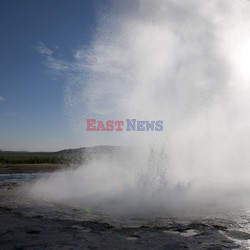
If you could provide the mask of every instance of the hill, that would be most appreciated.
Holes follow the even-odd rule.
[[[39,164],[43,163],[58,164],[80,164],[86,162],[94,156],[105,154],[109,154],[115,152],[120,147],[115,146],[103,145],[105,146],[84,147],[73,149],[66,149],[55,152],[38,152],[16,151],[0,151],[0,163],[7,164]]]

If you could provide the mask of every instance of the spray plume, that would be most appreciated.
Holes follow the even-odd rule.
[[[72,69],[66,91],[66,106],[72,111],[71,120],[78,135],[84,134],[80,139],[86,138],[90,144],[117,144],[130,147],[121,150],[118,154],[93,160],[87,164],[71,171],[56,172],[46,179],[39,179],[30,189],[30,195],[68,204],[84,206],[110,213],[138,213],[149,212],[166,213],[180,209],[187,210],[197,207],[203,207],[210,203],[226,206],[247,202],[242,191],[248,192],[250,172],[248,168],[250,161],[248,150],[250,143],[249,117],[250,99],[249,83],[250,77],[248,66],[250,62],[250,5],[248,1],[216,0],[207,1],[163,0],[152,1],[148,0],[139,0],[132,3],[127,0],[127,7],[115,5],[113,13],[100,16],[96,33],[90,47],[78,49],[74,54],[74,60],[66,64]],[[164,120],[164,131],[160,133],[151,132],[95,133],[90,135],[83,131],[83,124],[86,118],[98,117],[104,120],[134,118],[138,120]]]

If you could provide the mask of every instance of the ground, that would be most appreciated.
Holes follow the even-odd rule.
[[[212,249],[249,249],[249,243],[250,235],[246,231],[242,230],[243,226],[233,220],[223,219],[195,219],[183,220],[180,218],[158,218],[154,221],[142,221],[138,224],[116,224],[108,220],[83,216],[78,216],[74,217],[75,214],[79,215],[81,210],[64,208],[59,206],[53,207],[51,205],[41,206],[36,203],[33,204],[17,196],[13,195],[19,188],[21,184],[20,180],[29,181],[25,176],[34,176],[34,173],[54,170],[61,166],[39,165],[29,165],[26,169],[23,164],[17,173],[18,166],[12,167],[0,167],[0,249],[111,249],[164,249],[168,250],[175,249]]]

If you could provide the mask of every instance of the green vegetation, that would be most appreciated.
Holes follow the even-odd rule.
[[[74,164],[78,164],[84,162],[84,157],[80,155],[71,154],[55,153],[46,153],[40,152],[42,153],[36,152],[37,153],[23,152],[0,152],[0,163],[7,164],[39,164],[43,163],[58,164],[69,164],[73,163]]]
[[[66,165],[75,164],[80,164],[84,163],[90,159],[94,156],[95,158],[104,154],[109,154],[115,151],[118,148],[114,146],[97,146],[95,147],[84,148],[72,149],[68,149],[56,152],[24,152],[4,151],[0,151],[0,164],[39,164],[43,163],[56,164],[62,164]]]
[[[32,164],[47,163],[51,163],[60,164],[64,163],[64,156],[62,155],[58,155],[54,153],[44,153],[16,152],[0,152],[0,163],[11,164]]]

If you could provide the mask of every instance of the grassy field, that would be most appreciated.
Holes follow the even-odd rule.
[[[22,173],[41,172],[49,172],[54,171],[60,169],[62,169],[66,167],[65,165],[57,164],[50,164],[46,163],[40,164],[6,164],[0,163],[0,174]]]
[[[33,153],[27,152],[0,152],[0,163],[11,164],[34,164],[49,163],[56,164],[63,163],[64,161],[64,157],[63,155],[59,155],[55,153],[48,153],[40,152],[42,153],[37,152]]]
[[[73,164],[80,164],[84,163],[89,159],[95,155],[96,156],[103,154],[108,154],[114,151],[118,147],[106,146],[97,146],[95,147],[90,147],[74,149],[68,149],[55,152],[26,152],[4,151],[0,151],[0,164],[42,164],[46,163],[51,164],[62,164],[66,165]]]
[[[35,153],[29,152],[0,152],[0,163],[5,164],[42,164],[46,163],[53,164],[79,164],[84,162],[84,155],[78,154],[58,152],[33,152]]]
[[[78,165],[84,163],[88,157],[86,153],[83,149],[70,149],[56,152],[22,152],[4,151],[0,151],[0,174],[18,173],[35,172],[46,171],[46,172],[50,171],[54,171],[62,168],[69,167],[76,164]]]

